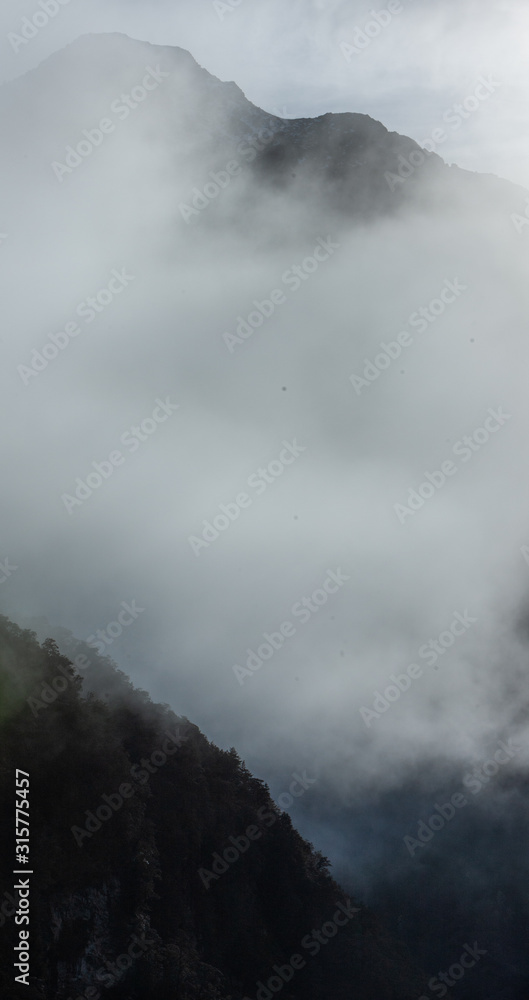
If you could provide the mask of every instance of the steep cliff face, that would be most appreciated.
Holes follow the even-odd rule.
[[[15,768],[29,773],[30,829],[30,971],[26,996],[61,1000],[98,997],[234,1000],[258,995],[263,1000],[279,991],[290,1000],[358,997],[362,1000],[416,1000],[424,981],[402,948],[390,941],[372,914],[345,895],[327,872],[328,862],[295,832],[288,817],[271,801],[267,787],[248,772],[233,749],[225,753],[209,743],[196,727],[133,688],[111,662],[92,655],[90,692],[84,692],[82,679],[52,639],[39,645],[33,632],[22,630],[4,618],[0,620],[0,665],[3,693],[1,784],[6,807],[2,850],[3,920],[0,939],[3,959],[0,980],[4,996],[15,996],[12,950],[21,929],[16,922],[17,891],[13,888]],[[75,659],[86,667],[87,657],[77,651]]]

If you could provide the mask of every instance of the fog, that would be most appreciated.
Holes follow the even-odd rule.
[[[2,611],[23,622],[43,617],[87,640],[116,620],[123,601],[143,609],[104,649],[143,688],[195,722],[220,746],[233,746],[277,796],[292,772],[305,768],[320,781],[330,808],[349,808],[359,795],[389,795],[418,780],[424,790],[455,776],[454,791],[471,765],[485,761],[509,736],[523,746],[509,765],[511,774],[524,774],[527,764],[527,643],[525,621],[529,574],[522,550],[529,542],[526,509],[529,468],[524,458],[528,424],[526,323],[528,242],[523,191],[511,190],[518,221],[485,190],[451,212],[442,208],[446,179],[424,184],[425,212],[415,206],[355,222],[330,210],[313,177],[306,178],[310,210],[293,191],[258,182],[249,153],[233,153],[230,136],[242,140],[267,122],[272,132],[281,128],[280,114],[260,116],[235,89],[213,85],[185,54],[116,36],[90,36],[52,57],[0,91],[4,140],[1,262],[5,286],[1,381],[4,422],[2,439],[3,531],[0,559],[8,559],[8,574],[0,589]],[[308,812],[301,822],[338,862],[347,851],[338,829],[327,833]],[[79,165],[65,169],[66,153],[104,120],[113,124]],[[412,663],[422,668],[376,718],[365,711]],[[148,72],[152,92],[125,116],[121,95],[141,86]],[[195,196],[222,170],[225,187],[213,198]],[[421,816],[403,815],[403,835]],[[521,180],[519,162],[503,175]],[[77,488],[96,472],[96,488]],[[436,659],[423,649],[437,641]]]

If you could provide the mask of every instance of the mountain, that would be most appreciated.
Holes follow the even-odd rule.
[[[109,660],[95,657],[91,649],[92,691],[86,692],[80,675],[51,638],[39,646],[34,632],[22,629],[4,617],[0,619],[0,680],[2,692],[1,785],[6,814],[14,820],[3,825],[1,935],[3,996],[14,997],[13,949],[24,929],[26,884],[30,891],[30,969],[20,960],[17,972],[30,1000],[107,997],[134,1000],[240,1000],[244,995],[265,1000],[278,993],[289,999],[416,1000],[425,981],[404,948],[391,940],[374,914],[345,895],[328,873],[328,862],[294,831],[288,815],[275,805],[265,784],[251,776],[233,748],[228,752],[217,749],[190,723],[132,686]],[[11,875],[13,868],[26,871],[14,858],[15,774],[21,801],[29,801],[29,876]],[[78,652],[76,657],[86,670],[88,657]]]
[[[282,119],[253,106],[234,82],[222,82],[201,67],[186,50],[137,41],[120,34],[84,35],[34,69],[0,88],[0,117],[8,141],[4,156],[4,171],[34,187],[36,181],[55,192],[58,180],[68,200],[68,182],[75,186],[74,172],[85,172],[89,160],[94,185],[93,196],[97,202],[98,170],[94,158],[107,170],[114,163],[113,193],[119,198],[118,174],[138,185],[138,199],[146,176],[126,157],[129,128],[171,159],[176,223],[186,222],[186,239],[207,205],[207,226],[226,225],[226,213],[249,238],[263,198],[288,198],[292,212],[297,205],[301,223],[317,228],[322,215],[334,226],[399,212],[404,208],[479,211],[484,199],[500,213],[524,211],[526,193],[515,185],[490,175],[479,175],[447,164],[434,152],[425,153],[414,140],[390,131],[381,123],[362,113],[325,114],[313,119]],[[280,210],[274,218],[274,237],[289,235],[289,226],[282,227]],[[149,68],[156,74],[142,86]],[[236,164],[233,175],[225,170],[228,163]],[[108,131],[98,129],[101,120],[106,120]],[[257,200],[251,180],[260,186]],[[21,130],[21,119],[31,126]]]

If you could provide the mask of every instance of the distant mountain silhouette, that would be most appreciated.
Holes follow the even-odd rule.
[[[67,197],[70,174],[77,170],[96,173],[101,162],[116,164],[129,183],[132,165],[119,158],[129,128],[173,162],[175,186],[175,223],[187,222],[187,237],[197,225],[226,225],[226,205],[230,210],[230,224],[249,233],[265,192],[269,198],[288,196],[291,207],[298,206],[300,221],[338,225],[394,213],[406,206],[420,210],[478,211],[486,203],[490,212],[496,207],[501,214],[525,211],[526,193],[519,187],[490,175],[480,175],[446,164],[435,152],[425,153],[414,140],[387,130],[384,125],[362,113],[326,114],[310,119],[281,119],[254,106],[234,82],[220,82],[181,48],[153,45],[118,34],[85,35],[50,57],[36,69],[0,88],[0,115],[4,123],[6,168],[28,177],[28,187],[36,178],[56,189],[58,176]],[[146,90],[142,100],[140,90],[148,68],[162,74],[156,88]],[[290,224],[277,212],[269,238],[288,235]],[[229,179],[221,198],[215,195],[213,175],[221,171]],[[114,129],[104,134],[89,149],[100,121],[105,118]],[[205,218],[196,207],[201,199],[209,207]],[[226,174],[226,165],[236,163],[239,173]],[[248,185],[252,178],[258,184],[259,198]],[[20,129],[21,120],[31,122],[31,129]],[[207,183],[211,196],[202,194]],[[76,146],[84,141],[81,155]],[[38,98],[39,116],[34,114]]]

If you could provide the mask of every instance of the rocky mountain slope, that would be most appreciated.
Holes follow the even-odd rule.
[[[169,162],[162,181],[170,184],[174,197],[174,224],[183,228],[188,238],[202,207],[208,205],[208,226],[226,224],[226,213],[241,231],[249,231],[263,200],[288,196],[291,209],[298,204],[300,219],[316,221],[321,211],[334,225],[399,211],[404,206],[426,209],[479,207],[484,197],[502,213],[524,210],[525,193],[514,185],[491,176],[479,175],[448,165],[434,152],[423,151],[414,140],[388,131],[383,124],[361,113],[326,114],[314,119],[282,119],[253,106],[234,82],[222,82],[205,70],[182,48],[151,45],[117,34],[83,36],[32,71],[0,88],[0,118],[7,143],[3,156],[3,176],[26,180],[29,200],[36,183],[56,192],[58,183],[67,202],[69,185],[73,202],[81,174],[87,197],[97,199],[97,188],[103,175],[105,188],[120,198],[120,178],[133,186],[139,199],[143,185],[155,183],[143,163],[131,163],[128,143],[133,134],[151,148],[153,156],[165,156]],[[281,227],[281,212],[273,220],[276,238]],[[226,172],[227,163],[235,164],[232,173]]]

